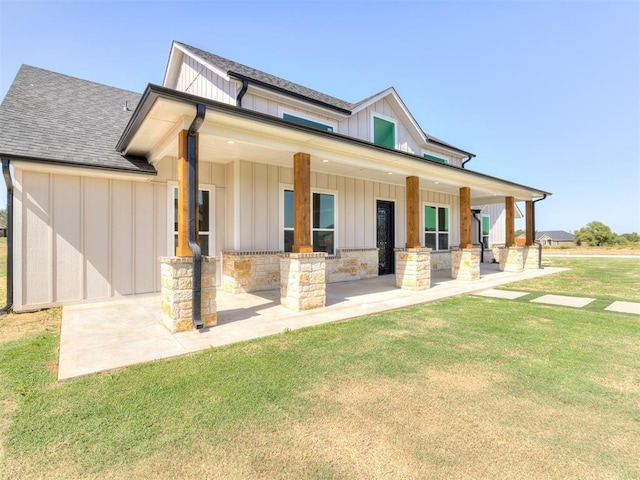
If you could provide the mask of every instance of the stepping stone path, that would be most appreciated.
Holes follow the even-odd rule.
[[[581,308],[596,300],[591,298],[568,296],[554,295],[543,295],[529,301],[532,303],[537,303],[564,306],[576,308]],[[523,292],[504,290],[492,289],[489,289],[474,293],[474,295],[478,296],[513,300],[529,294],[531,292]],[[610,311],[640,315],[640,303],[620,301],[616,301],[604,309]]]

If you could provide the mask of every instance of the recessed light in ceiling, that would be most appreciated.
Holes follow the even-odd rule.
[[[439,181],[435,181],[434,184],[439,184],[440,182]]]
[[[386,174],[390,175],[393,175],[393,172],[389,172]]]
[[[233,145],[235,142],[232,140],[227,140],[227,141],[226,143],[230,145]]]
[[[323,159],[322,162],[325,163],[329,163],[329,160],[325,159]]]

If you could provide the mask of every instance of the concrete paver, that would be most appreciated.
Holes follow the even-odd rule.
[[[67,379],[120,367],[188,353],[293,330],[438,300],[442,298],[488,290],[506,283],[561,272],[565,268],[547,268],[540,270],[526,270],[520,273],[500,272],[495,265],[483,265],[481,280],[472,281],[457,281],[449,278],[449,272],[434,272],[432,276],[432,288],[422,291],[412,291],[397,289],[393,275],[381,276],[374,279],[328,284],[326,306],[312,311],[293,312],[280,306],[280,290],[234,295],[219,291],[217,297],[218,325],[207,330],[171,333],[161,323],[161,300],[159,294],[131,296],[108,301],[67,305],[63,308],[58,375],[59,380]]]
[[[492,298],[507,299],[511,300],[516,299],[529,294],[528,292],[523,292],[503,290],[493,289],[486,290],[474,293],[474,295]]]
[[[579,297],[556,295],[544,295],[535,299],[531,300],[532,303],[538,303],[570,307],[581,308],[587,305],[596,299],[590,298]]]
[[[632,302],[618,301],[612,302],[612,304],[605,308],[605,310],[610,311],[625,313],[635,314],[640,315],[640,303]]]

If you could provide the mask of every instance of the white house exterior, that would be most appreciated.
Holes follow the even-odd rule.
[[[142,96],[32,67],[22,67],[1,107],[0,155],[13,167],[14,310],[21,311],[84,300],[157,292],[162,289],[160,257],[173,256],[176,251],[178,186],[180,178],[180,133],[192,127],[199,104],[207,111],[198,129],[199,241],[205,256],[216,257],[216,284],[232,293],[281,287],[280,257],[293,246],[295,158],[301,152],[310,159],[310,241],[314,251],[326,254],[326,282],[354,280],[395,272],[394,248],[408,248],[408,203],[419,208],[419,247],[429,247],[431,269],[452,269],[452,252],[479,243],[478,227],[464,206],[479,205],[490,226],[487,247],[507,243],[514,215],[505,220],[505,204],[543,199],[549,193],[462,168],[474,155],[424,133],[392,87],[357,103],[348,103],[174,41],[162,87],[150,85]],[[418,202],[408,199],[409,178],[418,186]],[[470,221],[473,233],[465,233]]]

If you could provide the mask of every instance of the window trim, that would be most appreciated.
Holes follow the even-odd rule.
[[[339,211],[338,202],[338,190],[319,188],[312,187],[310,191],[311,196],[310,215],[310,239],[313,246],[313,233],[315,230],[322,231],[331,231],[331,229],[314,229],[313,224],[313,194],[317,193],[333,195],[334,199],[334,226],[333,230],[334,234],[334,252],[327,252],[328,255],[336,255],[338,248],[338,215]],[[284,233],[285,229],[284,222],[284,194],[285,190],[289,190],[293,191],[294,189],[292,184],[280,183],[279,188],[279,249],[284,252]]]
[[[167,215],[167,250],[168,256],[175,256],[174,239],[175,232],[174,227],[175,222],[174,215],[174,191],[178,186],[178,182],[174,181],[167,181],[167,204],[168,208]],[[216,242],[215,236],[217,231],[215,221],[215,208],[216,186],[209,184],[199,184],[199,190],[209,191],[209,197],[210,201],[209,210],[209,223],[210,227],[209,236],[209,256],[216,257]]]
[[[449,160],[446,159],[433,154],[423,149],[422,152],[422,157],[428,160],[434,161],[440,163],[445,164],[449,164]],[[442,162],[439,162],[439,160],[442,160]]]
[[[335,122],[314,116],[307,113],[291,109],[285,107],[279,106],[278,109],[278,116],[283,119],[285,114],[300,118],[301,119],[321,124],[332,128],[333,129],[331,133],[336,133],[339,125]]]
[[[370,138],[372,143],[379,145],[375,143],[375,119],[376,117],[382,120],[387,121],[394,124],[394,145],[393,149],[398,149],[398,121],[393,118],[376,112],[372,112],[371,115],[370,125],[371,131]]]
[[[422,235],[421,244],[426,248],[425,234],[427,233],[425,229],[426,228],[425,221],[425,207],[447,208],[449,213],[449,230],[446,232],[441,232],[437,230],[431,233],[438,235],[442,233],[447,233],[448,237],[448,248],[444,250],[432,249],[432,251],[437,252],[443,252],[450,251],[451,247],[451,237],[452,233],[451,229],[452,221],[451,214],[452,210],[451,205],[431,202],[423,202],[422,207],[421,223]],[[436,237],[436,246],[438,243],[438,237]]]

